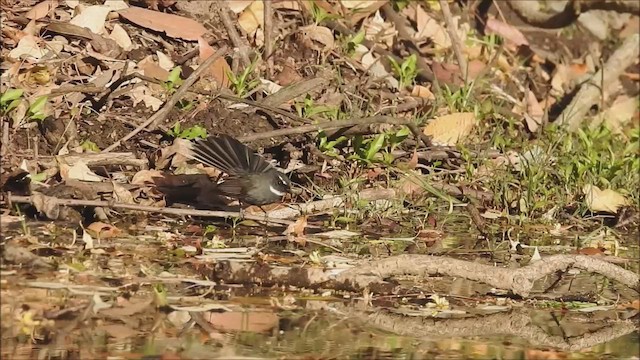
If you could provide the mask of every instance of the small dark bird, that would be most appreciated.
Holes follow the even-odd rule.
[[[243,203],[260,206],[279,201],[290,189],[291,183],[287,176],[278,170],[265,160],[239,141],[228,135],[221,135],[215,137],[211,136],[205,139],[199,139],[192,143],[191,149],[185,155],[208,166],[214,167],[228,175],[221,183],[217,184],[216,190],[222,195],[237,199]]]

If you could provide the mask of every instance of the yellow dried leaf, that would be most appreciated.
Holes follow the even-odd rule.
[[[454,146],[470,134],[477,122],[477,120],[474,114],[475,113],[468,112],[464,113],[456,113],[438,117],[426,125],[423,131],[425,135],[430,136],[434,144],[439,145]]]
[[[608,189],[602,190],[593,185],[586,185],[582,188],[585,195],[585,203],[590,210],[594,212],[600,212],[617,213],[618,209],[629,204],[629,202],[626,197],[614,190]]]

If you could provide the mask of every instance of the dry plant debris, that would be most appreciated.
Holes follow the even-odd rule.
[[[590,348],[596,358],[604,355],[595,345],[624,340],[638,328],[628,319],[638,315],[639,278],[637,233],[640,178],[639,70],[640,26],[637,1],[519,1],[487,2],[352,0],[141,1],[1,0],[2,29],[0,94],[2,161],[0,169],[2,244],[2,356],[9,358],[93,358],[105,354],[90,338],[132,343],[127,356],[142,356],[148,334],[171,340],[148,350],[163,358],[231,358],[249,354],[239,346],[245,332],[258,339],[249,353],[269,357],[298,357],[296,340],[327,338],[332,357],[384,357],[384,351],[371,354],[353,346],[350,320],[408,338],[401,350],[413,355],[433,346],[424,339],[418,348],[414,337],[508,335],[528,341],[527,356],[557,358]],[[282,168],[296,186],[280,203],[247,207],[216,192],[216,183],[224,173],[189,160],[183,153],[192,140],[218,134],[232,135]],[[530,323],[541,306],[561,309],[564,319],[552,318],[564,336],[551,336]],[[582,323],[567,337],[559,322]],[[496,354],[461,354],[458,345],[448,355],[492,357]],[[583,315],[595,311],[607,322]],[[79,350],[67,340],[82,338]],[[627,356],[623,345],[614,356]],[[110,357],[124,354],[108,348]]]

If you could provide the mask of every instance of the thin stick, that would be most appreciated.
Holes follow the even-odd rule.
[[[116,203],[107,201],[93,200],[66,199],[47,197],[54,200],[57,205],[70,206],[81,206],[102,207],[118,209],[123,209],[147,212],[178,215],[185,216],[211,217],[220,218],[242,218],[255,221],[262,222],[282,224],[288,225],[293,223],[293,221],[281,219],[270,218],[264,215],[259,215],[241,214],[240,212],[188,209],[170,208],[166,207],[162,208],[132,204]],[[9,195],[8,198],[9,203],[22,203],[33,204],[33,199],[29,196],[21,196]]]
[[[375,117],[358,118],[339,121],[329,121],[316,124],[312,124],[289,128],[275,130],[267,132],[249,135],[241,137],[238,140],[245,142],[284,136],[309,133],[320,130],[325,130],[350,127],[360,125],[377,124],[381,124],[403,125],[408,127],[414,135],[425,143],[425,146],[429,146],[429,140],[419,130],[415,123],[410,120],[401,119],[384,116],[373,116]]]
[[[153,115],[149,119],[118,141],[103,150],[102,153],[107,153],[120,146],[124,142],[128,140],[153,123],[157,123],[166,118],[169,114],[175,105],[204,72],[219,58],[227,52],[227,47],[222,47],[215,53],[202,63],[184,82],[171,98]]]
[[[264,59],[267,65],[266,69],[267,77],[271,78],[273,71],[273,60],[272,56],[273,50],[273,15],[272,0],[263,0],[264,8],[264,44],[265,48],[264,55]]]
[[[243,42],[235,26],[236,21],[232,21],[229,15],[230,10],[226,2],[222,1],[214,1],[213,5],[217,10],[219,14],[221,20],[235,48],[237,48],[244,67],[250,66],[251,62],[248,55],[249,49],[247,45]]]
[[[461,72],[464,76],[465,85],[467,82],[468,75],[467,68],[467,64],[466,60],[462,51],[462,44],[460,39],[458,36],[449,6],[447,0],[439,0],[446,26],[447,33],[448,33],[451,40],[453,49],[457,59]]]

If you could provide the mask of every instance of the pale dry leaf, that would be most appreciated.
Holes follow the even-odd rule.
[[[622,128],[631,120],[639,115],[639,103],[637,97],[630,97],[623,95],[616,99],[610,108],[606,110],[602,116],[606,127],[616,133],[620,133]]]
[[[133,44],[127,32],[122,26],[118,24],[114,24],[113,29],[109,37],[111,39],[115,41],[123,50],[127,51],[133,49]]]
[[[257,0],[227,0],[225,1],[230,10],[236,15],[241,13],[242,12],[254,2],[260,2],[260,0],[256,1]]]
[[[178,38],[189,41],[196,41],[202,36],[208,32],[205,27],[195,20],[180,16],[136,7],[132,7],[118,12],[121,16],[135,24],[153,30],[166,33],[167,37]]]
[[[397,33],[394,24],[384,21],[379,11],[377,11],[373,17],[366,18],[363,22],[363,26],[365,30],[365,39],[372,41],[378,44],[384,44],[388,48],[392,46]]]
[[[131,180],[131,184],[138,185],[146,185],[153,184],[154,182],[153,178],[160,177],[164,176],[162,172],[158,170],[141,170],[134,175]]]
[[[163,105],[163,101],[151,95],[151,91],[148,87],[144,86],[137,86],[126,94],[127,95],[132,98],[134,106],[141,102],[142,102],[148,107],[152,108],[152,110],[156,111]]]
[[[260,78],[260,81],[263,87],[266,94],[269,95],[275,94],[277,92],[282,89],[282,86],[272,81],[266,79]]]
[[[59,218],[60,212],[60,207],[58,203],[57,198],[49,196],[43,194],[38,192],[35,192],[31,194],[32,203],[35,207],[37,211],[45,215],[49,219],[54,220]]]
[[[437,48],[446,49],[451,46],[451,41],[447,33],[445,28],[441,25],[433,18],[420,6],[416,6],[416,21],[417,31],[414,37],[417,40],[421,40],[425,38],[429,38],[433,41]]]
[[[381,1],[375,0],[340,0],[340,2],[345,8],[350,9],[359,9],[366,8],[370,6],[380,2]]]
[[[94,247],[94,243],[93,239],[86,229],[83,229],[82,241],[85,243],[85,249],[93,249]]]
[[[322,26],[315,25],[315,24],[299,28],[302,32],[303,36],[303,41],[308,48],[314,49],[318,51],[323,51],[332,50],[334,47],[334,39],[333,32],[329,28]]]
[[[532,263],[542,260],[542,258],[540,254],[537,245],[534,249],[534,253],[531,258],[530,261]]]
[[[263,1],[254,1],[242,12],[238,18],[238,23],[242,28],[250,37],[254,36],[257,29],[263,27],[264,17],[264,6]]]
[[[116,237],[120,235],[122,231],[120,229],[113,225],[101,222],[93,222],[85,229],[91,232],[97,237],[103,239],[111,238]]]
[[[78,14],[71,19],[70,23],[80,27],[89,29],[92,33],[100,35],[104,33],[105,31],[104,25],[109,12],[127,9],[128,5],[124,1],[118,0],[105,2],[105,5],[95,5],[86,7]]]
[[[158,65],[163,69],[169,71],[175,67],[174,63],[169,56],[160,51],[156,51],[156,54],[158,58]]]
[[[25,35],[19,42],[17,46],[9,52],[8,56],[13,59],[17,60],[23,58],[28,58],[39,59],[43,57],[47,52],[38,45],[38,40],[35,36],[31,35]]]
[[[477,123],[477,120],[474,113],[468,112],[463,113],[455,113],[438,117],[426,125],[423,131],[425,135],[430,136],[435,145],[454,146],[469,135]]]
[[[528,41],[524,35],[518,29],[513,26],[503,22],[494,18],[489,18],[485,26],[485,31],[490,34],[496,34],[500,36],[509,42],[517,46],[525,45],[529,45]]]
[[[130,204],[134,204],[135,202],[133,196],[130,191],[126,189],[121,185],[117,183],[113,182],[112,181],[113,189],[113,196],[116,202],[121,203]]]
[[[399,85],[398,80],[394,77],[387,71],[382,63],[373,54],[373,50],[363,55],[361,62],[367,71],[374,79],[384,79],[387,83],[390,88],[394,89],[398,89]]]
[[[535,133],[538,129],[543,123],[544,111],[531,90],[527,90],[526,97],[523,101],[526,105],[526,111],[524,115],[527,127],[531,133]]]
[[[59,4],[59,0],[44,0],[32,7],[25,15],[25,17],[31,20],[37,20],[43,18],[57,8]]]
[[[596,186],[587,184],[583,188],[583,192],[585,196],[585,202],[590,211],[597,212],[617,213],[620,208],[629,204],[629,202],[627,198],[615,190],[609,189],[602,190]]]
[[[216,81],[217,85],[223,88],[228,88],[231,83],[227,74],[231,72],[231,68],[227,62],[224,57],[220,57],[209,67],[208,72],[215,81]],[[215,50],[202,38],[198,38],[199,56],[199,62],[202,63],[203,62],[215,53]]]
[[[346,9],[350,10],[350,13],[344,15],[348,16],[350,22],[354,24],[357,23],[363,19],[368,18],[372,14],[379,10],[388,1],[384,0],[342,0],[341,2]]]
[[[103,180],[103,178],[94,173],[87,165],[84,161],[77,161],[71,166],[64,164],[60,164],[60,173],[61,177],[65,180],[76,180],[92,182],[99,182]]]

